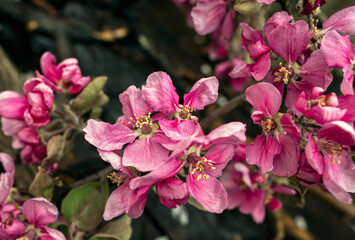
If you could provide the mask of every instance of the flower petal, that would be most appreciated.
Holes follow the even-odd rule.
[[[57,220],[58,214],[58,210],[56,206],[51,203],[46,199],[42,197],[38,198],[33,198],[28,200],[23,204],[23,208],[22,210],[24,215],[26,219],[29,223],[34,225],[36,228],[45,226],[49,224],[53,223]]]

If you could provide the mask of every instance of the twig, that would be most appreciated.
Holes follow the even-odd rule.
[[[98,172],[87,177],[83,179],[78,181],[71,184],[70,185],[71,188],[75,188],[76,187],[84,184],[87,183],[100,179],[104,178],[106,175],[115,170],[110,166],[109,166],[104,169],[103,169]]]
[[[241,94],[233,98],[225,104],[216,110],[214,111],[201,121],[200,122],[201,127],[205,129],[214,121],[224,115],[228,113],[242,104],[245,100],[245,94]]]
[[[310,187],[308,191],[315,195],[328,204],[332,206],[336,209],[341,212],[345,215],[347,215],[354,219],[355,219],[355,206],[351,204],[346,204],[341,202],[334,197],[332,195],[325,192],[318,187]]]

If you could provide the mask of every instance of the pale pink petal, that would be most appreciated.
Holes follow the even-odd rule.
[[[257,2],[263,4],[267,4],[267,5],[272,3],[276,1],[277,0],[257,0]]]
[[[221,26],[221,33],[220,33],[223,40],[228,41],[232,36],[234,32],[234,20],[236,16],[236,11],[232,9],[230,9],[225,16]]]
[[[249,65],[245,63],[246,62],[239,60],[241,61],[236,62],[234,65],[233,69],[230,71],[229,76],[229,77],[234,78],[250,78],[252,76],[251,73]]]
[[[207,139],[209,140],[211,144],[233,144],[235,145],[243,143],[246,141],[245,130],[246,132],[246,125],[240,122],[231,122],[227,124],[225,124],[215,129],[207,135]]]
[[[11,119],[3,117],[1,119],[2,132],[3,130],[4,135],[9,136],[16,136],[19,131],[27,126],[25,122],[23,120]]]
[[[280,93],[277,89],[276,87],[269,83],[262,82],[251,86],[245,91],[246,96],[246,100],[253,106],[256,111],[260,111],[264,113],[265,115],[270,117],[275,115],[278,112],[282,102],[282,97]]]
[[[41,235],[40,239],[43,240],[64,240],[66,239],[62,232],[59,231],[55,229],[47,227],[43,227],[42,226],[40,235]]]
[[[98,148],[99,149],[97,149],[101,158],[105,161],[111,164],[112,167],[116,170],[121,170],[124,168],[122,164],[122,151],[108,151],[102,150]]]
[[[10,155],[9,155],[5,153],[0,153],[0,162],[1,162],[6,173],[8,173],[13,177],[15,173],[15,167],[14,162]]]
[[[97,120],[90,119],[87,123],[87,127],[82,130],[86,133],[85,138],[88,142],[96,147],[106,151],[118,150],[122,148],[126,144],[134,141],[137,135],[134,131],[121,124],[115,124],[113,125],[108,123],[95,121]]]
[[[355,191],[355,165],[351,158],[346,156],[349,154],[345,151],[343,151],[341,157],[338,162],[337,160],[333,161],[327,154],[325,154],[324,159],[325,165],[325,169],[323,174],[323,178],[325,177],[329,177],[333,182],[345,191],[354,193]]]
[[[301,20],[293,24],[290,23],[282,25],[273,30],[268,38],[271,50],[278,54],[280,56],[289,64],[295,62],[302,52],[308,45],[310,41],[310,36],[308,24]]]
[[[199,34],[204,35],[212,32],[216,30],[221,23],[226,12],[227,2],[223,0],[199,0],[194,8],[192,9],[191,14],[195,29]]]
[[[354,145],[355,143],[355,131],[353,127],[349,124],[342,121],[333,121],[335,122],[326,123],[319,132],[318,134],[318,138],[325,138],[325,139],[333,141],[341,145]]]
[[[335,181],[334,181],[326,174],[324,174],[323,177],[323,181],[324,185],[329,192],[336,198],[343,203],[352,204],[353,200],[350,194],[337,185]]]
[[[266,136],[265,134],[262,134],[257,136],[251,144],[247,145],[246,152],[246,161],[251,165],[257,165],[260,169],[262,173],[270,172],[273,168],[273,164],[274,158],[277,154],[279,154],[281,150],[281,146],[279,142],[275,138],[270,135]]]
[[[104,220],[107,221],[124,213],[128,207],[130,201],[134,194],[134,190],[132,190],[129,186],[129,181],[127,181],[124,183],[118,188],[111,193],[106,203],[106,204],[103,216]]]
[[[122,160],[122,164],[127,167],[134,167],[140,171],[145,172],[153,170],[164,161],[168,159],[169,150],[165,148],[159,143],[155,142],[152,137],[147,137],[143,139],[135,141],[134,143],[128,145],[124,150]]]
[[[184,106],[190,106],[197,110],[202,110],[205,106],[213,103],[217,100],[218,94],[218,89],[219,83],[217,78],[213,76],[214,77],[203,78],[196,82],[191,89],[189,93],[184,95]]]
[[[340,120],[345,116],[346,112],[346,110],[345,109],[341,109],[337,107],[330,107],[324,106],[324,107],[319,104],[317,104],[317,105],[313,107],[308,111],[306,115],[312,119],[314,119],[317,123],[322,124],[324,124],[328,122]]]
[[[277,193],[291,195],[295,195],[296,193],[296,191],[294,189],[287,187],[279,185],[274,185],[270,187],[270,189]]]
[[[159,166],[155,169],[149,173],[143,176],[132,179],[130,183],[130,188],[134,189],[142,186],[151,185],[155,183],[172,177],[176,175],[180,170],[183,166],[185,162],[182,161],[178,159],[168,159],[170,160],[164,162]]]
[[[177,205],[181,205],[186,203],[187,202],[189,197],[189,193],[187,189],[186,183],[181,180],[177,178],[172,178],[156,183],[156,191],[162,204],[170,208],[176,208]]]
[[[244,164],[239,162],[235,163],[234,162],[233,166],[236,171],[242,173],[242,179],[245,184],[251,189],[253,188],[250,176],[250,171],[248,167]]]
[[[160,120],[159,121],[159,125],[165,135],[174,141],[178,141],[192,135],[197,129],[195,128],[201,128],[200,125],[196,125],[194,121],[195,120],[178,120],[180,119],[168,120],[164,118]]]
[[[143,99],[141,90],[132,85],[125,91],[119,95],[119,98],[122,105],[122,111],[125,116],[127,120],[132,121],[136,120],[137,117],[146,115],[150,112],[152,114],[153,110],[144,99]]]
[[[176,92],[175,88],[170,77],[167,73],[163,72],[154,72],[148,76],[145,86],[142,86],[142,93],[144,100],[148,102],[154,110],[154,111],[158,111],[167,112],[175,111],[179,104],[179,97]]]
[[[49,224],[53,223],[57,220],[58,214],[58,210],[56,206],[51,203],[46,199],[42,197],[38,198],[33,198],[28,200],[23,204],[23,208],[22,210],[24,215],[26,219],[29,223],[34,225],[36,228],[45,226]]]
[[[227,193],[222,184],[215,178],[211,176],[207,179],[202,178],[196,181],[196,177],[190,173],[186,179],[187,187],[191,195],[207,210],[214,213],[221,213],[228,205],[228,198]]]
[[[350,34],[351,35],[355,35],[355,6],[351,6],[351,7],[346,8],[339,11],[335,13],[326,20],[323,24],[323,29],[333,30],[337,30],[341,32]]]
[[[244,202],[240,204],[239,209],[240,212],[246,214],[252,214],[254,221],[258,223],[262,222],[263,219],[265,215],[265,210],[264,201],[265,195],[264,191],[260,189],[257,189],[253,192],[249,191]],[[263,207],[264,211],[260,209]]]

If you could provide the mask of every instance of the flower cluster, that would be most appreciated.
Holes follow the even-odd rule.
[[[15,166],[13,160],[8,154],[0,153],[0,160],[6,172],[0,174],[0,237],[3,239],[29,239],[64,240],[65,238],[63,234],[57,230],[46,226],[53,223],[57,220],[58,214],[58,208],[43,197],[29,199],[25,201],[16,201],[10,198],[10,190],[14,182]]]
[[[123,106],[122,110],[124,115],[114,124],[89,120],[87,126],[84,130],[86,140],[96,147],[102,159],[110,163],[116,171],[108,177],[119,186],[110,196],[107,202],[104,216],[104,220],[109,220],[125,212],[129,217],[136,218],[142,214],[147,198],[147,193],[150,187],[154,185],[162,205],[172,208],[186,203],[192,195],[206,210],[213,212],[220,213],[228,206],[227,192],[217,178],[221,176],[223,169],[232,158],[236,147],[245,140],[245,125],[239,122],[232,122],[215,129],[209,135],[204,135],[197,118],[193,113],[216,101],[218,94],[218,81],[215,77],[203,78],[196,82],[189,93],[184,95],[184,103],[179,105],[179,97],[176,92],[170,77],[164,72],[155,72],[148,76],[146,84],[141,90],[132,85],[118,97]]]
[[[40,62],[43,75],[36,71],[37,76],[27,79],[24,84],[24,96],[14,91],[4,91],[0,93],[0,112],[2,129],[5,135],[12,136],[13,140],[12,145],[13,149],[21,149],[21,159],[24,164],[32,163],[38,165],[47,156],[46,147],[41,142],[37,129],[41,127],[45,127],[50,121],[50,114],[54,107],[54,91],[62,92],[62,90],[74,94],[79,93],[90,81],[90,77],[82,77],[80,69],[77,64],[77,60],[72,58],[65,60],[58,65],[55,62],[55,58],[51,53],[47,52],[42,55]]]

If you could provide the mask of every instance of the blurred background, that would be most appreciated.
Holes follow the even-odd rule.
[[[208,37],[200,36],[187,26],[184,11],[176,6],[172,0],[37,0],[0,0],[0,91],[12,89],[21,92],[23,83],[26,79],[34,75],[34,70],[39,70],[39,58],[46,51],[51,51],[57,58],[57,62],[69,57],[77,57],[84,76],[94,77],[104,75],[108,76],[108,82],[103,91],[110,96],[110,102],[105,106],[102,120],[112,123],[122,114],[118,96],[132,84],[138,87],[144,84],[148,75],[155,71],[166,71],[172,78],[180,96],[189,90],[193,83],[202,77],[212,75],[215,64],[208,59],[205,49],[209,42]],[[145,211],[141,218],[132,221],[133,232],[132,239],[155,239],[159,240],[172,239],[281,239],[282,235],[287,239],[355,239],[355,208],[339,204],[332,198],[316,189],[306,193],[306,204],[303,209],[286,205],[282,212],[268,212],[265,222],[259,225],[254,223],[250,216],[240,214],[238,210],[226,211],[222,214],[208,214],[189,205],[173,210],[163,207],[155,194],[150,194]],[[95,149],[85,143],[81,136],[76,140],[75,155],[76,160],[71,167],[58,171],[65,183],[71,183],[108,166],[99,157]],[[255,135],[260,130],[254,127],[249,116],[251,106],[242,106],[217,121],[210,128],[224,122],[233,121],[242,121],[248,125],[248,134]],[[219,102],[208,107],[206,112],[212,111],[225,101],[236,95],[230,88],[227,80],[221,80]],[[325,17],[341,9],[355,4],[354,0],[340,1],[328,1],[322,9]],[[1,135],[0,150],[9,152],[11,140]]]

